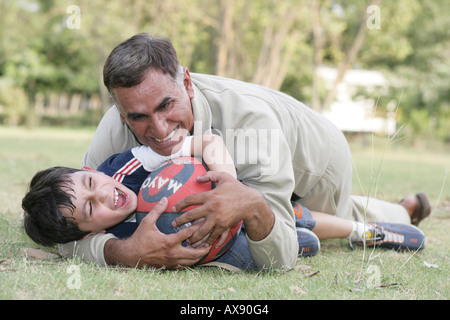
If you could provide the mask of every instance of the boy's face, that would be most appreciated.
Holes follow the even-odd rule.
[[[73,188],[73,203],[75,206],[73,213],[68,209],[63,209],[64,216],[74,218],[80,230],[94,233],[98,233],[123,221],[136,210],[137,204],[137,197],[135,193],[117,181],[101,172],[89,169],[73,173],[71,177],[74,183]]]

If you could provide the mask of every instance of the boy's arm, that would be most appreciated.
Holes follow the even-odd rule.
[[[189,136],[185,137],[182,147],[176,152],[170,156],[164,156],[160,155],[147,146],[142,146],[134,148],[131,151],[136,158],[142,163],[146,171],[151,172],[168,160],[179,157],[186,156],[197,156],[202,157],[210,170],[218,172],[225,172],[236,178],[237,176],[233,161],[222,139],[216,135],[200,135],[198,136]]]
[[[168,160],[184,156],[190,156],[191,152],[190,148],[192,136],[188,136],[184,138],[183,144],[179,150],[175,152],[168,156],[164,156],[157,153],[149,147],[144,145],[131,149],[132,154],[141,162],[144,168],[148,172],[152,172]]]
[[[233,160],[226,147],[224,143],[222,138],[216,135],[201,135],[192,137],[191,148],[191,155],[196,156],[201,156],[208,167],[212,171],[220,172],[224,172],[229,174],[235,178],[237,178],[236,172]]]

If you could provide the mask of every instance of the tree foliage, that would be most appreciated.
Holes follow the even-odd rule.
[[[395,98],[403,97],[399,107],[404,121],[426,121],[422,125],[440,134],[442,138],[449,138],[442,126],[449,124],[450,42],[450,17],[445,9],[448,5],[445,0],[399,0],[395,1],[379,0],[355,1],[329,0],[267,0],[251,1],[229,0],[166,0],[162,1],[134,0],[111,1],[105,0],[22,0],[18,1],[0,0],[1,17],[0,22],[0,74],[3,97],[8,88],[20,88],[31,105],[37,93],[55,92],[97,94],[101,95],[105,108],[108,104],[108,95],[102,83],[102,67],[107,56],[114,46],[133,35],[142,32],[169,38],[174,44],[181,62],[193,72],[208,73],[249,81],[284,91],[318,110],[326,109],[334,98],[333,89],[326,90],[317,75],[317,68],[322,65],[335,66],[339,71],[336,85],[350,68],[374,69],[384,72],[391,84],[390,95]],[[379,9],[379,19],[377,28],[371,28],[371,5]],[[0,105],[11,108],[11,100],[0,97]],[[70,10],[72,5],[79,9],[75,26],[72,20],[77,12]]]

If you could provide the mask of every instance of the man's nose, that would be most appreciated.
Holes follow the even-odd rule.
[[[161,140],[162,139],[166,138],[169,133],[171,133],[167,130],[171,130],[170,129],[166,120],[164,117],[156,117],[153,122],[149,124],[149,129],[151,132],[153,137]]]

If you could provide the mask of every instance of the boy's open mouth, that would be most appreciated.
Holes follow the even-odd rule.
[[[115,189],[115,194],[114,203],[115,209],[117,209],[121,208],[126,205],[127,201],[128,198],[126,194],[120,190],[116,188]]]

